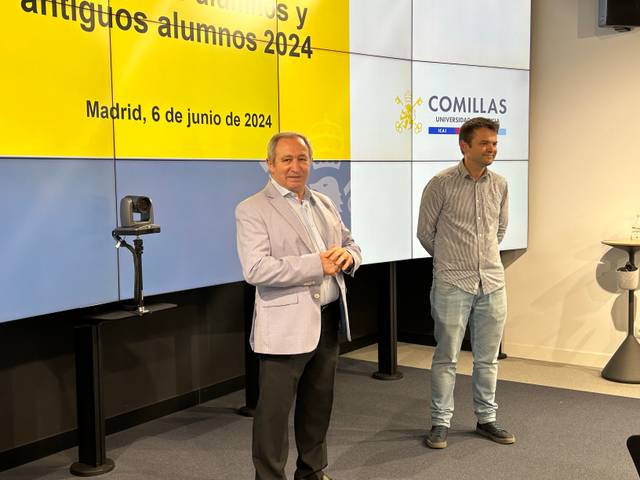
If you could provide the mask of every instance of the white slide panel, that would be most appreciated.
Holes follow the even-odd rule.
[[[530,61],[530,28],[531,0],[457,0],[453,1],[431,0],[413,1],[413,60],[474,65],[493,66],[522,69],[529,69]]]
[[[387,0],[350,0],[349,5],[350,13],[349,24],[350,52],[407,59],[411,59],[411,14],[412,4],[411,0],[395,0],[391,2]]]
[[[351,217],[353,234],[363,253],[364,263],[368,264],[407,259],[411,258],[411,162],[353,162],[351,166]]]
[[[406,161],[411,159],[411,148],[412,136],[411,123],[402,119],[406,116],[411,94],[411,61],[399,60],[359,55],[350,55],[350,77],[351,87],[350,104],[351,160],[402,160]]]

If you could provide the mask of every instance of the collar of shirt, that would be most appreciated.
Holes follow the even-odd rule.
[[[460,175],[462,176],[473,180],[473,178],[470,174],[466,168],[464,164],[464,158],[459,162],[458,166],[458,170]],[[486,177],[488,178],[491,174],[490,170],[487,168],[485,168],[484,172],[478,180],[479,181],[485,178]]]
[[[298,198],[296,193],[289,190],[282,186],[270,176],[270,180],[279,193],[284,197],[292,197],[297,200]],[[305,191],[303,199],[309,201],[313,199],[312,193],[310,189],[305,185]]]

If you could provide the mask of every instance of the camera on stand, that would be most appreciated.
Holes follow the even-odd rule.
[[[139,235],[157,233],[161,231],[160,226],[154,223],[153,207],[151,199],[145,196],[139,196],[127,195],[120,200],[120,226],[112,231],[112,235],[116,242],[116,248],[125,247],[132,253],[134,264],[134,304],[123,304],[124,309],[135,310],[140,316],[149,311],[144,308],[142,270],[142,264],[143,242]],[[137,236],[133,241],[133,246],[126,242],[123,236]]]

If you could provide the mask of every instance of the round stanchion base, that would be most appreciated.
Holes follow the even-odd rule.
[[[386,381],[399,380],[403,378],[403,373],[397,371],[393,373],[373,372],[372,376],[374,379]]]
[[[73,463],[70,468],[70,473],[77,476],[89,477],[90,476],[95,476],[107,473],[111,471],[115,468],[115,464],[113,460],[106,458],[104,464],[96,466],[82,463],[78,462]]]
[[[245,417],[254,417],[255,415],[255,408],[251,408],[247,406],[244,406],[237,409],[236,412],[238,414]]]

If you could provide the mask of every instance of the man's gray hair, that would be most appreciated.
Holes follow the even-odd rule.
[[[295,132],[281,132],[272,136],[268,143],[267,150],[267,160],[273,162],[275,159],[275,151],[278,143],[281,139],[288,138],[298,138],[302,140],[305,144],[309,152],[310,159],[313,158],[311,145],[308,139],[303,135],[299,133]]]

